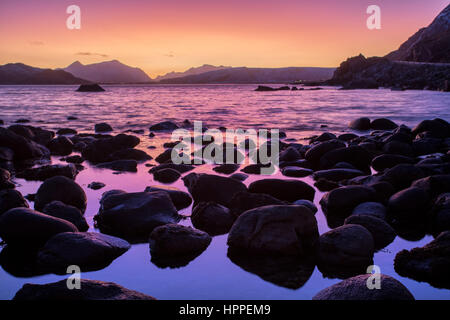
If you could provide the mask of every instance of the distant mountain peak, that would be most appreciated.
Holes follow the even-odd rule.
[[[161,76],[159,76],[155,79],[158,81],[166,80],[185,77],[188,76],[197,75],[213,71],[215,71],[227,69],[231,69],[233,67],[220,65],[221,66],[216,66],[209,64],[203,64],[202,66],[198,67],[192,67],[187,70],[183,72],[173,72],[173,71]]]

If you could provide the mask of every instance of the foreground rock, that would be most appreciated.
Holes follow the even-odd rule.
[[[317,256],[319,269],[325,277],[338,278],[344,278],[366,272],[367,267],[373,264],[374,242],[372,235],[367,229],[359,225],[348,224],[329,231],[321,235],[319,239],[319,246]]]
[[[7,189],[11,189],[15,188],[15,184],[9,179],[11,179],[11,175],[10,172],[2,168],[0,168],[0,190]]]
[[[292,202],[298,200],[303,199],[313,201],[314,199],[315,191],[313,187],[302,181],[296,180],[267,179],[266,179],[260,180],[254,182],[249,185],[249,192],[254,193],[259,193],[268,194],[280,200]]]
[[[152,257],[152,262],[159,267],[172,267],[172,268],[184,266],[201,254],[209,245],[211,241],[211,237],[205,232],[188,227],[174,224],[168,224],[154,229],[150,236],[150,249]]]
[[[70,290],[67,286],[67,280],[62,280],[58,282],[43,285],[35,284],[25,284],[16,294],[12,300],[26,300],[31,301],[35,300],[52,301],[63,301],[100,300],[155,300],[154,298],[136,291],[130,290],[113,283],[81,279],[81,290]]]
[[[367,284],[368,282],[372,283],[373,281],[369,278],[373,275],[369,274],[363,274],[345,280],[323,290],[316,294],[312,299],[315,300],[355,300],[364,301],[377,300],[381,301],[404,300],[415,300],[414,297],[408,289],[396,279],[386,275],[380,275],[380,289],[369,289]]]
[[[35,168],[26,169],[23,171],[17,174],[17,178],[22,178],[29,181],[44,181],[47,179],[57,176],[63,176],[68,178],[74,180],[78,172],[74,164],[70,164],[68,165],[48,165]]]
[[[60,233],[52,237],[38,253],[38,265],[43,269],[47,271],[59,274],[66,274],[68,266],[75,265],[79,266],[81,270],[88,271],[93,271],[102,269],[108,266],[111,262],[124,253],[131,247],[127,241],[114,237],[98,233],[67,232],[69,233]]]
[[[94,130],[96,131],[94,132],[109,132],[113,131],[113,128],[107,123],[97,123],[99,124],[95,124]]]
[[[44,207],[42,211],[47,215],[62,219],[70,222],[76,226],[78,230],[83,232],[88,230],[89,226],[86,220],[83,216],[81,212],[78,208],[65,204],[59,201],[52,201]]]
[[[122,134],[116,135],[118,136],[104,138],[95,140],[82,149],[82,156],[86,159],[94,163],[100,163],[109,162],[114,160],[111,155],[118,151],[126,149],[133,148],[140,143],[140,138],[130,135]]]
[[[177,171],[173,169],[168,168],[166,169],[162,169],[154,172],[153,177],[154,175],[154,180],[164,183],[172,183],[178,180],[181,176],[181,174]]]
[[[207,232],[209,235],[214,236],[225,234],[229,232],[236,218],[230,211],[228,208],[216,203],[212,202],[202,202],[195,206],[192,212],[191,219],[193,226],[198,229]]]
[[[364,131],[370,130],[371,127],[370,126],[371,123],[369,118],[363,117],[362,118],[358,118],[354,120],[349,123],[348,127],[355,130]]]
[[[89,184],[88,187],[89,188],[93,190],[98,190],[104,188],[106,185],[104,183],[100,182],[93,182]]]
[[[433,287],[450,289],[450,275],[448,271],[450,270],[450,230],[442,233],[433,241],[421,248],[415,248],[409,251],[405,250],[400,251],[396,256],[394,262],[395,271],[400,275],[406,277],[419,281],[424,281],[430,283]]]
[[[137,172],[137,166],[138,164],[136,160],[117,160],[109,162],[101,163],[96,166],[97,168],[108,169],[121,172]]]
[[[85,85],[80,85],[80,87],[76,90],[79,92],[103,92],[105,91],[102,87],[97,84],[83,84]]]
[[[171,223],[177,223],[180,218],[174,205],[166,192],[148,192],[128,193],[116,190],[105,193],[100,201],[100,208],[98,213],[94,218],[97,227],[104,233],[138,242],[146,241],[149,235],[155,227]]]
[[[172,131],[178,129],[179,127],[178,125],[170,121],[165,121],[153,125],[150,127],[150,131]]]
[[[22,207],[24,208],[28,208],[29,206],[27,202],[19,191],[12,189],[8,189],[4,190],[0,190],[0,216],[4,213],[11,209],[16,208]]]
[[[271,195],[260,193],[243,192],[239,192],[234,195],[229,204],[228,207],[235,216],[240,216],[243,212],[260,207],[271,205],[284,205],[288,203],[273,197]]]
[[[39,188],[36,195],[35,202],[35,209],[40,211],[49,203],[56,200],[75,207],[79,209],[83,214],[86,210],[87,200],[86,195],[83,189],[76,183],[72,180],[66,177],[61,176],[57,176],[46,180]]]
[[[266,206],[247,211],[238,217],[229,234],[227,243],[230,248],[237,250],[254,254],[265,254],[280,255],[303,256],[315,249],[319,236],[317,222],[312,212],[307,208],[303,206],[290,206],[282,205],[280,206]]]
[[[192,199],[189,194],[178,189],[174,187],[165,186],[161,186],[155,185],[157,186],[150,186],[145,189],[146,192],[149,192],[162,191],[167,193],[171,199],[177,210],[181,210],[188,207],[192,204]]]
[[[38,144],[32,140],[24,137],[8,129],[0,128],[0,147],[8,148],[13,151],[14,161],[26,160],[31,159],[38,159],[50,156],[50,151],[43,146]]]
[[[375,250],[381,249],[393,242],[396,237],[396,232],[388,223],[381,219],[374,216],[368,215],[359,214],[357,215],[352,215],[345,220],[344,224],[353,224],[360,225],[366,228],[372,235],[374,242],[374,246]]]
[[[246,191],[247,189],[245,185],[241,182],[230,178],[216,175],[191,173],[182,178],[186,187],[187,187],[195,203],[204,202],[215,202],[222,205],[227,206],[231,199],[236,193]]]
[[[50,238],[59,233],[66,232],[77,232],[78,230],[73,224],[65,220],[57,218],[26,208],[15,208],[17,209],[12,209],[0,216],[0,236],[8,245],[15,246],[25,247],[29,248],[34,247],[38,248],[46,243]]]

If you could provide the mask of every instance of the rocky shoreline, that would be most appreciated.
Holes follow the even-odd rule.
[[[13,275],[30,277],[49,273],[64,274],[68,265],[79,265],[83,271],[101,270],[127,251],[134,243],[148,243],[153,263],[162,268],[178,268],[188,264],[206,250],[214,236],[228,234],[228,252],[224,252],[233,263],[265,280],[286,288],[297,289],[305,284],[316,266],[325,277],[345,280],[318,294],[314,299],[413,299],[412,294],[396,280],[387,276],[382,276],[382,290],[370,291],[364,288],[367,267],[373,264],[374,253],[386,247],[398,236],[413,241],[431,234],[435,239],[425,247],[396,252],[395,269],[399,275],[428,283],[435,287],[450,289],[449,267],[450,233],[450,124],[441,119],[425,120],[412,129],[388,120],[360,118],[349,123],[350,132],[338,135],[328,132],[311,138],[307,145],[286,139],[289,133],[282,133],[278,158],[283,179],[264,177],[247,185],[245,181],[249,175],[259,175],[265,164],[206,164],[211,158],[198,164],[174,164],[170,156],[175,144],[170,141],[164,143],[165,151],[154,158],[139,148],[140,138],[127,133],[109,134],[113,129],[109,124],[96,124],[95,133],[79,133],[67,127],[54,132],[22,123],[0,128],[0,236],[4,245],[0,255],[0,266]],[[101,197],[99,213],[93,219],[99,232],[87,232],[88,224],[84,215],[87,204],[86,193],[75,181],[77,175],[87,165],[117,173],[135,171],[140,163],[147,163],[155,180],[170,184],[181,179],[189,192],[170,187],[150,187],[140,192],[109,190]],[[15,295],[17,299],[57,299],[59,295],[68,299],[112,299],[151,298],[113,284],[87,283],[86,288],[73,295],[60,283],[39,286],[27,285]],[[34,200],[34,211],[15,186],[15,178],[42,182],[36,194],[26,198]],[[190,126],[188,120],[179,125],[166,121],[151,126],[150,135]],[[330,230],[320,235],[315,215],[319,203],[324,213]],[[248,148],[236,145],[225,145],[233,151],[236,159],[247,157]],[[214,174],[197,172],[196,168],[213,165]],[[326,193],[317,205],[313,203],[316,189]],[[181,216],[179,211],[192,205],[192,216]],[[193,228],[177,224],[183,219],[191,219]],[[51,164],[50,157],[58,157],[68,164]],[[299,179],[308,176],[315,180],[314,187]],[[102,184],[97,182],[91,187],[102,188]],[[214,144],[213,139],[202,147]]]

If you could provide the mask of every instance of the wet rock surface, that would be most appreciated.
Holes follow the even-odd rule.
[[[201,202],[194,207],[192,211],[191,220],[194,227],[198,229],[206,232],[212,236],[227,234],[230,230],[233,225],[234,221],[236,220],[236,216],[231,213],[230,209],[219,204],[212,202]]]

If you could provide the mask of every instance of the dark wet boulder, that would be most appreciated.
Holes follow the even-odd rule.
[[[412,186],[421,188],[428,192],[431,197],[436,197],[443,193],[450,192],[450,175],[434,175],[432,176],[417,180],[412,184]]]
[[[113,131],[113,128],[107,123],[98,123],[97,125],[96,123],[94,129],[96,133],[103,132],[109,132]]]
[[[167,186],[160,186],[156,185],[154,186],[150,186],[145,189],[146,192],[149,192],[162,191],[167,193],[171,199],[177,210],[180,210],[188,207],[192,204],[192,200],[191,196],[187,193],[176,188]]]
[[[386,218],[387,213],[387,209],[382,203],[376,202],[365,202],[356,206],[352,212],[352,215],[367,215],[371,216],[385,220]]]
[[[104,183],[100,182],[93,182],[88,185],[88,188],[94,190],[98,190],[104,188],[106,185]]]
[[[79,164],[83,163],[85,160],[84,158],[78,155],[72,155],[74,156],[70,156],[62,158],[60,160],[68,163]]]
[[[281,152],[280,151],[279,157],[279,161],[295,161],[301,159],[301,154],[296,147],[289,147]]]
[[[45,245],[38,251],[37,261],[38,265],[44,270],[58,274],[66,274],[68,266],[75,265],[85,272],[99,270],[105,268],[114,260],[129,250],[131,246],[127,241],[114,237],[99,233],[77,232],[67,232],[57,234],[48,240]]]
[[[385,118],[380,118],[378,119],[372,120],[370,124],[370,128],[374,130],[393,130],[397,128],[398,126],[397,124],[390,120]]]
[[[293,205],[299,205],[304,206],[311,210],[312,213],[315,214],[318,212],[318,209],[312,201],[306,200],[298,200],[294,202],[293,201]]]
[[[35,202],[35,210],[41,210],[49,203],[56,200],[75,207],[79,209],[83,214],[86,210],[87,200],[86,195],[84,191],[77,183],[70,179],[66,177],[61,176],[57,176],[46,180],[39,188],[36,195]]]
[[[420,123],[412,130],[412,134],[416,136],[417,135],[421,133],[427,132],[428,133],[432,136],[436,138],[445,138],[450,137],[450,125],[447,121],[440,119],[435,119],[433,120],[425,120]]]
[[[235,194],[239,192],[247,191],[247,187],[242,182],[226,177],[216,175],[191,173],[182,178],[185,185],[192,196],[195,203],[204,202],[215,202],[222,205],[227,206]]]
[[[149,242],[152,261],[154,264],[161,268],[169,267],[174,268],[185,266],[205,251],[211,242],[211,237],[208,233],[188,227],[174,224],[168,224],[154,229],[150,236]]]
[[[329,181],[339,182],[340,181],[354,178],[358,176],[363,176],[364,172],[354,169],[329,169],[327,170],[322,170],[314,172],[313,176],[315,180],[324,179],[328,180]]]
[[[169,148],[164,151],[155,158],[155,161],[161,164],[169,162],[171,162],[172,158],[172,154],[174,151],[176,156],[179,153],[175,150],[171,148]]]
[[[409,164],[399,164],[385,171],[382,177],[382,180],[386,181],[392,184],[393,187],[397,190],[401,190],[407,188],[411,185],[413,181],[423,178],[424,176],[423,170],[422,170],[416,166]]]
[[[10,162],[14,160],[14,152],[12,149],[5,147],[0,147],[0,162]]]
[[[195,166],[186,164],[178,164],[168,163],[164,163],[157,166],[155,166],[149,170],[149,173],[153,174],[155,172],[162,169],[166,169],[168,168],[176,170],[181,174],[191,171],[195,169]]]
[[[113,171],[128,172],[137,172],[137,166],[138,164],[136,160],[114,160],[116,161],[107,162],[96,165],[97,168],[115,170]]]
[[[356,134],[350,133],[345,133],[338,136],[338,138],[339,140],[348,142],[358,137]]]
[[[392,141],[387,143],[383,146],[383,152],[386,154],[403,155],[401,156],[409,157],[413,155],[413,151],[412,146],[406,143],[396,141]]]
[[[94,163],[107,162],[111,160],[111,154],[120,150],[132,148],[136,146],[140,143],[140,139],[132,135],[119,134],[119,135],[113,137],[97,139],[92,142],[88,143],[82,150],[82,156],[86,159]]]
[[[370,119],[365,117],[361,117],[363,118],[358,118],[354,120],[353,120],[349,123],[348,127],[355,130],[366,131],[370,129]]]
[[[414,297],[408,289],[401,283],[397,280],[389,276],[381,274],[379,279],[380,283],[380,289],[368,289],[368,283],[374,283],[373,274],[363,274],[345,280],[322,290],[311,299],[316,300],[345,300],[368,301],[394,301],[401,300],[408,301],[415,300]]]
[[[344,220],[344,225],[352,224],[364,226],[372,235],[374,242],[374,248],[377,250],[381,249],[385,247],[394,241],[396,234],[395,230],[384,220],[371,215],[357,214],[359,215],[352,215]]]
[[[28,208],[29,206],[27,202],[19,191],[12,189],[6,189],[0,191],[0,216],[4,213],[11,209],[16,208]]]
[[[259,180],[254,182],[249,185],[249,192],[254,193],[259,193],[268,194],[278,199],[283,201],[287,201],[291,202],[302,199],[309,200],[313,201],[315,193],[315,189],[303,181],[295,180],[267,179]]]
[[[153,175],[155,181],[158,181],[164,183],[172,183],[178,180],[181,176],[181,175],[178,171],[174,169],[166,168],[167,169],[162,169],[154,172]]]
[[[360,204],[365,202],[376,201],[376,193],[372,188],[364,186],[345,186],[333,190],[325,194],[320,201],[320,204],[331,228],[341,225],[346,218],[351,215],[354,209]]]
[[[171,223],[177,223],[180,219],[177,211],[167,192],[140,192],[136,193],[114,192],[109,192],[105,193],[100,201],[100,208],[98,213],[94,218],[97,227],[104,233],[124,238],[133,241],[142,241],[146,240],[153,229],[159,226]]]
[[[22,178],[29,181],[44,181],[50,178],[57,176],[63,176],[68,178],[74,180],[78,173],[76,168],[74,164],[62,165],[56,164],[58,165],[49,165],[33,168],[29,168],[16,174],[18,178]]]
[[[395,133],[389,135],[385,137],[382,141],[382,143],[386,144],[393,141],[403,143],[410,145],[412,142],[412,137],[410,133],[399,132],[395,132]]]
[[[264,175],[275,173],[275,168],[271,163],[267,164],[255,163],[257,164],[251,164],[244,167],[241,171],[247,174]]]
[[[399,164],[413,164],[416,162],[413,158],[401,155],[395,154],[382,154],[382,155],[375,157],[372,161],[371,166],[377,171],[384,171],[385,169],[389,169],[394,167]]]
[[[445,231],[450,231],[450,192],[442,194],[436,199],[432,209],[431,216],[431,221],[432,219],[431,225],[432,231],[435,235]]]
[[[69,155],[72,153],[73,149],[73,142],[68,138],[64,136],[58,136],[50,141],[47,145],[47,147],[50,151],[52,155],[57,155],[64,156]]]
[[[191,220],[194,227],[200,230],[207,232],[209,235],[214,236],[225,234],[229,232],[233,224],[236,219],[235,215],[231,213],[230,209],[219,204],[212,202],[202,202],[197,204],[192,211]]]
[[[223,164],[213,168],[214,171],[218,173],[225,174],[231,174],[238,170],[240,167],[240,165],[238,164]]]
[[[297,206],[282,205],[278,206],[269,206],[261,207],[247,211],[240,215],[234,224],[229,234],[227,243],[230,248],[237,250],[254,254],[269,254],[280,255],[303,256],[307,255],[315,250],[319,234],[316,220],[313,213],[307,208],[303,206]]]
[[[430,197],[428,193],[424,189],[416,187],[410,187],[399,192],[395,194],[390,198],[388,208],[388,212],[390,217],[400,220],[407,220],[417,218],[427,219],[430,202]]]
[[[412,150],[414,155],[417,156],[426,155],[435,153],[439,152],[440,144],[440,140],[436,141],[436,139],[422,138],[424,139],[418,139],[413,141],[411,147],[412,145]]]
[[[253,193],[245,191],[241,192],[235,194],[231,200],[228,205],[234,215],[238,216],[244,212],[256,208],[271,205],[283,205],[287,203],[272,196],[267,194],[259,193]]]
[[[43,146],[39,145],[33,141],[23,137],[8,129],[0,128],[0,147],[10,148],[14,153],[14,160],[18,160],[37,159],[49,156],[49,151]]]
[[[405,250],[400,251],[396,256],[394,262],[395,271],[401,276],[411,278],[417,281],[422,281],[430,283],[433,287],[450,289],[450,276],[449,272],[450,268],[450,230],[442,233],[433,241],[421,248],[415,248],[409,251]]]
[[[298,178],[305,177],[309,176],[314,173],[314,171],[310,169],[303,168],[294,166],[289,166],[285,167],[281,170],[283,175],[289,177],[296,177]]]
[[[383,204],[387,204],[388,201],[392,195],[396,193],[396,191],[394,187],[389,182],[385,181],[377,181],[379,182],[374,182],[367,184],[367,186],[373,188],[376,192],[378,201],[382,202]]]
[[[243,173],[235,173],[233,174],[229,177],[238,181],[242,181],[241,182],[246,180],[249,176],[247,174]]]
[[[105,282],[81,279],[80,290],[70,290],[67,285],[67,280],[62,280],[58,282],[47,284],[25,284],[16,294],[12,300],[25,301],[72,301],[95,300],[155,300],[155,298],[136,291],[130,290],[111,282]]]
[[[5,189],[11,189],[15,188],[15,184],[9,179],[11,179],[11,175],[9,171],[2,168],[0,168],[0,190]]]
[[[8,245],[15,246],[24,246],[28,248],[34,247],[38,248],[43,245],[53,236],[59,233],[66,232],[77,232],[78,230],[73,224],[65,220],[57,218],[26,208],[15,208],[3,213],[0,217],[0,236]]]
[[[325,132],[320,135],[320,136],[312,138],[310,141],[310,143],[319,142],[328,141],[330,140],[337,139],[336,135],[332,133],[328,132]]]
[[[153,125],[150,127],[150,131],[171,131],[175,130],[179,128],[179,126],[173,122],[169,121],[165,121]]]
[[[52,201],[43,208],[42,212],[50,216],[65,220],[70,222],[76,226],[78,230],[84,232],[88,230],[89,226],[86,220],[81,212],[78,208],[65,204],[60,201]]]
[[[350,146],[350,147],[335,149],[326,153],[326,154],[321,157],[320,162],[320,169],[330,169],[335,165],[340,162],[345,162],[349,163],[359,170],[366,172],[370,172],[369,169],[372,158],[371,154],[367,150],[360,146]]]
[[[77,133],[77,131],[73,129],[69,128],[60,128],[62,129],[58,129],[56,133],[58,135],[76,135]]]
[[[347,224],[329,231],[321,235],[319,239],[319,245],[317,253],[318,263],[319,270],[327,277],[333,277],[344,278],[366,272],[368,266],[373,265],[374,243],[372,235],[367,229],[360,225]]]
[[[314,184],[314,185],[318,190],[322,192],[326,192],[331,191],[340,187],[341,185],[335,182],[330,181],[325,179],[318,179]]]
[[[128,149],[123,149],[112,153],[110,156],[112,160],[128,160],[145,161],[150,160],[153,158],[145,152],[144,151],[132,148],[126,148]]]
[[[338,149],[345,147],[345,143],[341,141],[337,140],[330,140],[318,144],[312,147],[305,153],[305,157],[308,161],[314,165],[318,165],[319,162],[322,156],[329,152],[333,150]]]
[[[96,84],[82,84],[84,85],[80,85],[80,87],[75,91],[82,92],[103,92],[105,91],[100,85]]]

